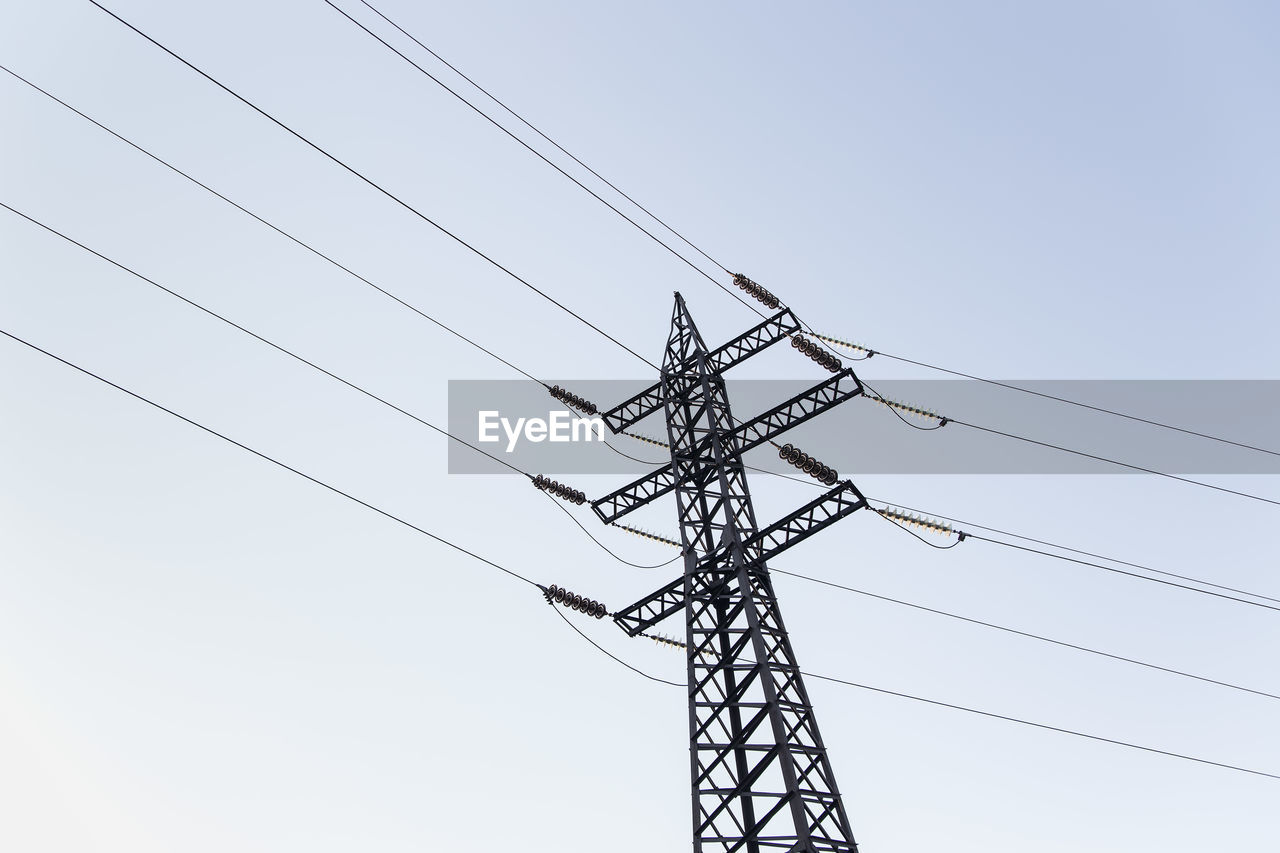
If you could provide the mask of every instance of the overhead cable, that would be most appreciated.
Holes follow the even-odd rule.
[[[91,4],[198,74],[368,185],[527,288],[536,293],[583,324],[657,371],[659,367],[550,295],[459,236],[446,228],[341,159],[233,90],[95,0],[90,0]]]

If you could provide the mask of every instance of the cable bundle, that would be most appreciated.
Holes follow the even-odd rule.
[[[934,519],[904,512],[891,507],[878,508],[874,510],[884,517],[902,524],[947,536],[952,535],[955,531],[950,525]]]
[[[839,480],[839,476],[835,469],[819,462],[811,456],[803,452],[798,448],[789,443],[779,448],[779,457],[791,464],[825,485],[833,485]]]
[[[568,608],[598,619],[608,615],[608,608],[600,602],[583,597],[555,585],[552,585],[544,590],[544,595],[548,603],[558,603]]]
[[[558,384],[548,389],[551,396],[584,413],[591,416],[598,414],[598,408],[592,403],[562,388]]]
[[[569,502],[580,505],[587,500],[584,492],[570,488],[558,482],[538,474],[533,480],[534,487],[548,492]]]
[[[803,336],[798,334],[792,336],[791,341],[792,346],[798,349],[805,355],[833,373],[839,372],[842,368],[841,360]]]
[[[733,278],[734,284],[770,309],[777,309],[780,305],[779,299],[766,289],[740,273],[734,273]]]
[[[676,547],[681,547],[680,543],[672,539],[637,528],[622,524],[615,523],[612,525],[638,536],[656,541]]]
[[[874,400],[888,407],[920,417],[938,421],[940,426],[944,426],[949,422],[947,418],[931,411],[895,401],[884,397],[876,396]]]
[[[810,332],[814,337],[828,343],[845,348],[852,351],[865,353],[868,359],[876,354],[874,350],[860,345],[831,337],[819,334],[815,332]]]

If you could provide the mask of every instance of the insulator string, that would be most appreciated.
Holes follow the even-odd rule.
[[[542,475],[538,475],[532,479],[533,486],[572,503],[580,505],[586,502],[586,494],[579,490],[573,489],[558,482]]]
[[[544,589],[544,596],[549,604],[559,604],[569,609],[586,614],[597,619],[601,619],[609,613],[606,606],[600,602],[574,593],[554,584]]]
[[[830,372],[837,373],[844,367],[840,359],[817,344],[800,334],[795,334],[790,337],[792,346]]]

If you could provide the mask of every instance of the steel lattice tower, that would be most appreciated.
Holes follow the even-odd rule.
[[[675,492],[685,557],[684,576],[614,615],[615,621],[633,636],[682,609],[685,614],[694,853],[779,850],[806,853],[858,850],[782,617],[766,563],[767,558],[867,504],[861,494],[847,481],[763,531],[758,527],[742,462],[743,452],[863,391],[856,377],[848,369],[755,419],[739,424],[733,419],[722,371],[800,329],[786,309],[727,345],[709,352],[678,293],[659,384],[607,413],[604,420],[617,432],[661,407],[665,414],[672,463],[592,504],[607,523],[667,492]]]

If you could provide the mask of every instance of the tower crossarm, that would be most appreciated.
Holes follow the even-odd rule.
[[[726,370],[789,336],[800,329],[799,321],[790,310],[785,308],[741,335],[706,355],[709,370],[717,374]],[[601,416],[612,432],[618,433],[662,408],[663,404],[661,383],[655,383],[638,394],[618,405]]]
[[[679,577],[671,582],[612,615],[614,622],[630,636],[635,636],[649,629],[672,615],[683,611],[685,604],[685,578]]]
[[[761,564],[852,513],[868,506],[866,499],[851,481],[846,480],[816,499],[808,503],[747,539],[744,544],[744,550],[753,563]]]
[[[613,621],[630,636],[635,636],[650,629],[673,615],[685,611],[688,595],[687,579],[691,583],[696,594],[718,594],[732,592],[736,580],[732,574],[721,571],[716,573],[700,573],[690,580],[685,577],[680,577],[640,599],[636,602],[612,614]]]
[[[730,444],[740,454],[772,439],[790,429],[864,392],[863,385],[851,369],[846,368],[805,391],[740,425],[731,433]]]
[[[608,495],[591,502],[592,508],[604,523],[609,524],[652,501],[672,491],[679,482],[672,466],[668,465],[657,469]]]
[[[863,386],[851,369],[845,369],[777,406],[740,425],[729,434],[729,443],[740,454],[761,444],[863,392]],[[698,472],[706,473],[700,460],[692,459],[680,466],[684,470],[678,475],[672,465],[656,469],[613,492],[592,502],[592,508],[604,523],[609,524],[675,489],[681,481]]]

